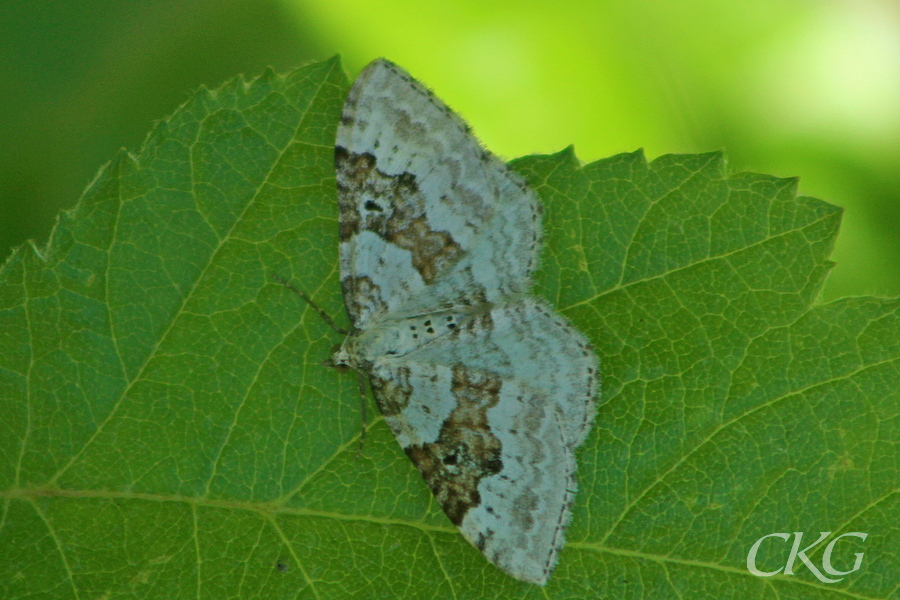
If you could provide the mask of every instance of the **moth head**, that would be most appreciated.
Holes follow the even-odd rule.
[[[355,335],[348,335],[338,349],[332,354],[331,361],[331,366],[339,368],[346,367],[356,368],[355,351],[354,345]]]

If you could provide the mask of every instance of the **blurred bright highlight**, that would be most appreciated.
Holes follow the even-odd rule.
[[[633,2],[453,2],[285,0],[299,19],[317,23],[319,35],[341,50],[351,76],[377,55],[397,61],[429,85],[470,121],[484,144],[505,157],[558,150],[571,144],[584,162],[643,147],[650,159],[661,154],[725,149],[732,169],[801,177],[800,190],[848,208],[834,257],[838,264],[826,286],[827,299],[850,294],[900,294],[900,90],[900,4],[862,0],[823,2],[776,0],[742,3],[707,0],[685,3],[645,0]]]
[[[731,169],[800,177],[800,190],[847,208],[834,256],[837,265],[826,285],[825,298],[856,294],[900,295],[900,4],[893,0],[630,1],[415,2],[408,0],[154,0],[143,3],[86,0],[74,5],[6,4],[0,11],[0,104],[0,138],[14,141],[0,149],[0,253],[32,236],[43,244],[59,208],[71,207],[96,170],[122,146],[137,148],[154,120],[164,118],[201,83],[213,87],[241,71],[254,76],[270,63],[279,71],[340,52],[350,76],[375,57],[385,56],[403,65],[468,119],[483,142],[502,157],[555,152],[571,144],[584,162],[643,147],[649,159],[660,155],[725,149]]]

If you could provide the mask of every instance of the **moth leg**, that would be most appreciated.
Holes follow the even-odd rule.
[[[367,428],[366,405],[366,392],[365,377],[363,373],[357,370],[357,376],[361,402],[361,430],[359,447],[356,456],[357,460],[360,458],[363,448]]]
[[[280,276],[276,273],[272,273],[272,277],[287,288],[295,293],[303,299],[310,307],[314,309],[323,320],[329,326],[338,333],[345,336],[349,334],[349,332],[337,326],[328,314],[316,304],[313,301],[306,293],[293,286],[290,282]]]

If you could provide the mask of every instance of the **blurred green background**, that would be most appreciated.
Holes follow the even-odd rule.
[[[258,75],[267,64],[281,71],[340,52],[351,77],[370,59],[383,55],[403,65],[467,118],[485,144],[504,158],[556,151],[572,143],[584,162],[643,147],[649,159],[662,154],[726,149],[731,169],[801,177],[800,190],[847,208],[834,258],[838,263],[826,286],[825,299],[858,294],[897,295],[900,289],[900,4],[895,0],[776,0],[588,1],[578,0],[491,2],[470,0],[441,2],[318,0],[49,0],[42,2],[2,0],[0,10],[0,262],[29,237],[44,245],[59,210],[73,206],[88,181],[123,146],[136,151],[155,120],[165,118],[201,84],[213,87],[236,74]]]

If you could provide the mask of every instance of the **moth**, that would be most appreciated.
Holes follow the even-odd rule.
[[[336,138],[335,161],[339,204],[341,288],[352,328],[332,362],[366,373],[383,418],[453,524],[492,563],[517,579],[544,586],[558,560],[577,487],[575,451],[591,431],[599,382],[598,361],[586,338],[544,301],[528,293],[537,264],[542,231],[540,198],[517,173],[480,145],[464,121],[431,92],[396,65],[381,58],[368,65],[357,78],[345,102]]]

